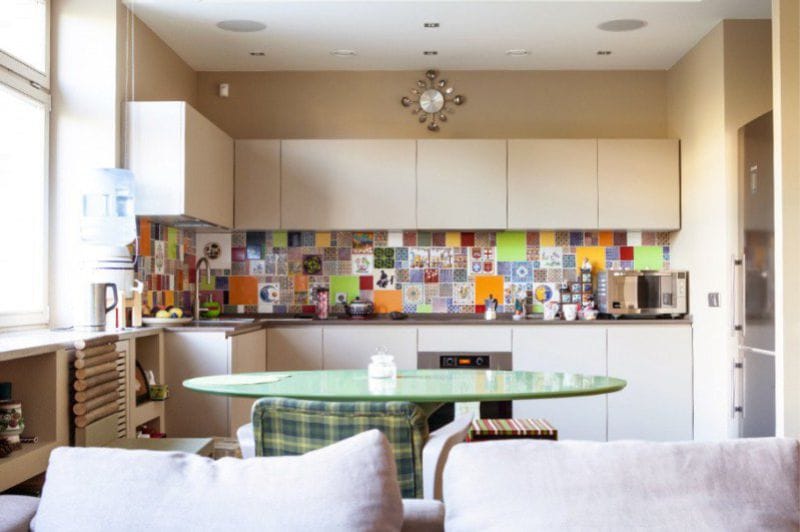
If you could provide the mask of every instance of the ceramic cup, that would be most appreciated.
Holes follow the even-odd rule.
[[[568,321],[574,321],[577,317],[577,313],[578,309],[576,304],[566,304],[562,306],[562,310],[564,314],[564,319]]]
[[[168,385],[164,384],[157,384],[155,385],[150,385],[149,390],[150,399],[156,401],[161,401],[166,400],[169,396],[169,392]]]
[[[553,302],[549,302],[544,305],[543,314],[543,319],[548,321],[555,320],[559,308],[557,303]]]
[[[0,402],[0,439],[6,440],[11,443],[13,448],[19,448],[19,436],[22,432],[25,426],[24,420],[22,416],[22,406],[20,402],[10,401]]]

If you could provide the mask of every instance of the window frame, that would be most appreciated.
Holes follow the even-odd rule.
[[[36,84],[42,89],[49,90],[50,86],[50,67],[51,59],[50,55],[51,43],[51,33],[50,0],[44,0],[45,6],[45,68],[43,73],[12,55],[0,49],[0,67],[21,77]]]
[[[0,312],[0,330],[5,328],[45,326],[49,325],[50,315],[49,301],[50,291],[50,155],[51,96],[48,91],[50,84],[50,44],[51,40],[50,27],[50,0],[45,0],[46,18],[46,36],[45,73],[40,72],[6,53],[0,50],[0,85],[31,99],[43,106],[44,114],[44,132],[42,161],[43,167],[43,179],[42,212],[44,213],[42,242],[44,247],[41,284],[42,294],[41,309],[30,312]]]

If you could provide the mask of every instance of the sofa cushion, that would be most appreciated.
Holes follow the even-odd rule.
[[[444,498],[446,510],[446,529],[455,532],[477,530],[615,530],[638,529],[676,530],[800,530],[800,492],[798,488],[798,443],[794,440],[770,438],[709,442],[661,443],[645,442],[550,442],[527,440],[462,444],[452,449],[444,474]]]
[[[403,508],[404,514],[402,532],[442,532],[444,529],[444,516],[445,512],[444,507],[441,501],[428,499],[403,499]]]
[[[35,516],[39,502],[39,498],[15,495],[0,495],[0,531],[7,532],[28,532],[31,519]]]
[[[100,448],[59,448],[52,452],[40,506],[33,525],[34,531],[149,530],[343,530],[354,531],[401,530],[403,510],[392,453],[387,440],[378,430],[371,430],[302,456],[241,459],[225,458],[218,461],[182,453],[135,451]]]

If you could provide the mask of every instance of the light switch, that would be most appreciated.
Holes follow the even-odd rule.
[[[720,307],[719,294],[718,292],[710,292],[712,293],[708,293],[708,306],[711,307]]]

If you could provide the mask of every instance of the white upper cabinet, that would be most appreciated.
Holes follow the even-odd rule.
[[[235,145],[235,195],[234,208],[235,228],[240,229],[278,229],[280,225],[280,140],[259,140],[236,140]]]
[[[599,229],[639,229],[672,230],[680,228],[680,192],[679,141],[672,139],[599,139],[598,147]]]
[[[414,205],[415,187],[415,140],[283,140],[281,152],[281,226],[288,229],[404,229],[415,227]]]
[[[126,165],[135,174],[136,190],[136,214],[156,217],[165,216],[186,216],[224,227],[233,227],[233,185],[234,151],[233,140],[223,131],[185,102],[128,102],[127,107],[127,138]]]
[[[506,140],[449,140],[417,140],[417,227],[426,229],[506,229],[506,167],[507,159]]]
[[[598,225],[597,154],[597,139],[509,139],[508,144],[508,228],[513,229],[596,229]]]

